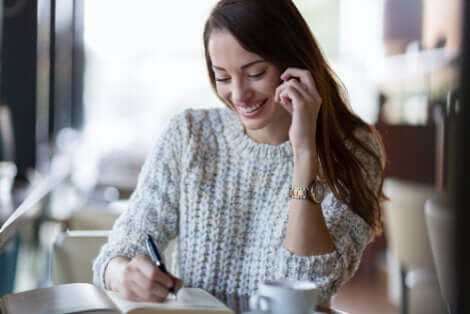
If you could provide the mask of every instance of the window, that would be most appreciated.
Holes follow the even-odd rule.
[[[223,106],[211,90],[205,67],[202,38],[203,24],[216,0],[202,0],[185,2],[183,11],[181,2],[145,0],[134,1],[126,0],[85,1],[85,41],[86,57],[85,86],[85,134],[90,134],[89,139],[94,142],[94,147],[105,151],[130,146],[146,150],[162,130],[170,117],[186,108]],[[364,94],[364,90],[351,83],[359,75],[364,75],[364,70],[356,71],[362,64],[354,63],[355,68],[351,72],[351,63],[339,62],[345,51],[344,46],[352,46],[351,42],[343,39],[349,38],[356,43],[359,38],[369,39],[358,35],[361,31],[341,36],[340,32],[352,20],[358,17],[357,13],[363,10],[363,6],[348,5],[342,0],[296,0],[296,4],[305,17],[325,54],[330,58],[340,77],[345,79],[346,87],[351,86],[350,93],[353,98],[353,108],[361,114],[365,112],[357,104],[369,105],[375,103],[375,94],[368,93]],[[352,8],[356,10],[345,15],[345,10]],[[346,25],[340,18],[346,20]]]
[[[102,0],[85,2],[85,43],[86,55],[85,88],[85,133],[93,134],[93,141],[104,150],[120,148],[132,144],[145,150],[163,128],[170,117],[188,107],[202,107],[221,106],[219,101],[212,92],[207,77],[203,56],[202,32],[205,19],[215,1],[211,0],[202,0],[185,2],[185,10],[181,9],[181,2],[145,0],[134,1],[124,0]]]

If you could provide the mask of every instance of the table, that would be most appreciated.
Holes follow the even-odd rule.
[[[241,314],[241,313],[249,311],[249,295],[244,295],[220,294],[215,294],[216,297],[223,302],[237,314]],[[348,313],[337,310],[329,308],[317,308],[317,312],[324,314],[346,314]]]
[[[233,310],[234,310],[236,314],[240,314],[244,312],[249,311],[248,300],[249,302],[249,296],[245,295],[246,296],[224,295],[216,295],[219,299],[229,306]],[[335,309],[317,308],[317,312],[323,314],[348,314],[348,313],[336,310]],[[93,314],[98,314],[103,313],[102,311],[96,312],[92,311],[86,313]],[[2,314],[2,303],[2,299],[0,299],[0,314]],[[116,312],[105,312],[111,314]]]

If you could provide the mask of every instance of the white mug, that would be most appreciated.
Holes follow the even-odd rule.
[[[280,280],[276,281],[267,281],[261,284],[260,285],[257,293],[250,298],[250,310],[261,311],[272,314],[312,314],[314,311],[318,301],[319,288],[313,282],[307,281]]]

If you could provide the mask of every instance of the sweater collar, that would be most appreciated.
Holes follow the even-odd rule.
[[[250,138],[246,133],[243,125],[237,115],[233,113],[230,109],[224,108],[223,116],[227,126],[226,132],[230,146],[237,151],[239,151],[242,155],[246,157],[270,159],[288,159],[293,156],[293,152],[291,144],[289,140],[282,143],[283,144],[277,145],[259,143]]]

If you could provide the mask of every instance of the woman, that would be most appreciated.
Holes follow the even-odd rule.
[[[222,0],[217,3],[206,23],[204,33],[205,56],[210,80],[215,91],[228,108],[201,110],[188,110],[174,117],[148,157],[140,175],[138,185],[131,198],[128,210],[116,221],[108,242],[102,249],[94,264],[95,282],[129,299],[163,301],[171,287],[178,289],[183,285],[200,287],[216,295],[251,295],[265,279],[306,279],[316,282],[321,289],[320,304],[328,306],[331,297],[357,270],[363,250],[380,228],[380,203],[382,196],[382,173],[384,157],[380,139],[373,127],[369,126],[349,110],[342,89],[321,53],[307,25],[291,0]],[[144,243],[147,234],[151,234],[160,249],[166,247],[168,241],[178,236],[178,266],[181,279],[161,273],[147,257]]]

